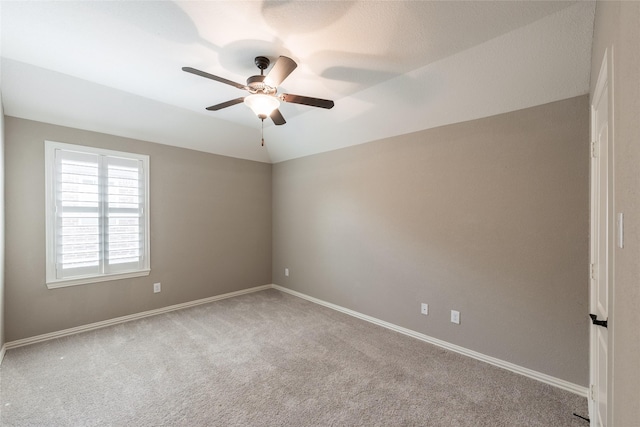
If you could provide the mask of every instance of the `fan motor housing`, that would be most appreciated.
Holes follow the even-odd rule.
[[[270,86],[264,83],[265,77],[267,76],[259,75],[255,75],[247,78],[247,86],[251,93],[256,93],[273,94],[276,92],[276,88]]]

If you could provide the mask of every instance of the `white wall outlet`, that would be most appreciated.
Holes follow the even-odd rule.
[[[460,324],[460,312],[455,310],[451,310],[451,322],[456,324]]]
[[[161,283],[159,282],[153,284],[153,291],[154,293],[158,293],[161,292]]]
[[[426,315],[428,315],[428,304],[424,303],[422,303],[421,306],[421,314]]]
[[[284,271],[285,276],[288,277],[289,275],[289,269],[287,268],[285,268]]]

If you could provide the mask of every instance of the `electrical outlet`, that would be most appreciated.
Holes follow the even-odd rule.
[[[158,293],[161,292],[161,283],[159,282],[153,284],[153,291],[154,293]]]
[[[421,314],[426,315],[428,315],[428,304],[424,303],[422,303],[421,306]]]
[[[456,324],[460,324],[460,312],[455,310],[451,310],[451,322]]]
[[[284,271],[285,276],[288,277],[289,275],[289,269],[287,268],[285,268]]]

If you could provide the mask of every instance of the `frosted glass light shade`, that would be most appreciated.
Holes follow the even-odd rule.
[[[253,94],[244,98],[244,102],[259,118],[263,119],[269,116],[273,111],[279,107],[280,103],[276,97],[268,95],[262,94]]]

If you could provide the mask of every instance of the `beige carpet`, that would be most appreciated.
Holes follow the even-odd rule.
[[[587,399],[431,345],[274,290],[268,290],[8,351],[0,370],[0,424],[4,426],[434,426],[589,426],[571,413],[587,414]]]

